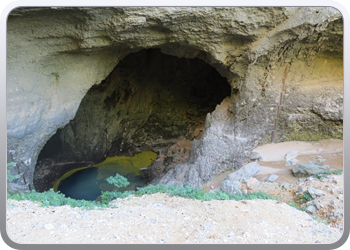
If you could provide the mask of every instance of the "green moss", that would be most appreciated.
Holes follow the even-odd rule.
[[[301,141],[317,141],[325,139],[343,139],[343,134],[340,134],[336,132],[331,135],[317,132],[317,133],[309,131],[294,131],[287,134],[287,138],[283,141],[290,141],[294,140]]]
[[[266,135],[260,142],[259,145],[260,146],[271,143],[271,134]]]
[[[97,178],[98,180],[110,177],[110,176],[114,176],[116,172],[124,176],[130,173],[137,175],[141,174],[139,169],[149,167],[157,157],[157,154],[151,151],[144,151],[131,157],[123,156],[109,157],[103,162],[93,166],[98,168],[98,174]]]

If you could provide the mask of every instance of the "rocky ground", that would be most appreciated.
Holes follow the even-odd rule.
[[[320,179],[309,177],[297,178],[292,174],[291,169],[299,163],[312,162],[316,162],[330,166],[329,171],[338,170],[343,170],[343,144],[342,140],[332,139],[328,139],[317,142],[305,142],[295,141],[273,144],[268,144],[257,148],[253,151],[260,153],[263,159],[257,161],[260,166],[260,171],[254,177],[249,179],[250,185],[254,185],[255,182],[260,182],[259,186],[252,188],[247,187],[246,183],[242,182],[241,188],[243,192],[248,193],[255,192],[260,190],[274,196],[278,196],[282,202],[298,204],[303,193],[310,187],[323,191],[324,194],[313,199],[307,203],[302,203],[302,207],[310,207],[309,214],[316,218],[317,220],[326,222],[332,226],[343,229],[343,174],[339,175],[330,175],[324,179]],[[213,190],[214,191],[219,189],[222,182],[231,172],[227,172],[218,177],[206,186],[207,191]],[[286,166],[285,155],[294,150],[298,151],[295,164]],[[267,178],[274,173],[279,176],[276,182],[266,182]]]
[[[270,200],[224,201],[207,201],[191,200],[178,197],[171,197],[165,194],[154,194],[115,200],[111,202],[118,207],[101,210],[83,210],[67,206],[57,207],[41,207],[33,202],[8,200],[7,211],[7,233],[11,240],[17,243],[239,243],[333,243],[339,240],[343,232],[343,175],[330,175],[326,178],[321,180],[310,177],[296,178],[290,174],[290,169],[294,166],[284,166],[286,162],[283,158],[288,151],[298,150],[297,162],[317,161],[331,166],[331,170],[338,170],[343,168],[343,161],[342,140],[325,140],[315,143],[293,142],[269,145],[254,149],[264,157],[259,163],[261,171],[253,177],[260,182],[259,186],[252,189],[242,185],[242,190],[247,193],[259,190],[280,197],[280,201]],[[323,195],[317,196],[309,201],[306,207],[314,207],[307,212],[298,210],[289,205],[290,201],[297,204],[299,195],[310,187],[323,191]],[[206,186],[207,191],[219,189],[221,183],[229,173],[225,173]],[[279,179],[275,182],[265,182],[266,178],[273,173],[279,175]]]

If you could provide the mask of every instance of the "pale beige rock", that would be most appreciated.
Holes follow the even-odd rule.
[[[38,155],[49,138],[73,119],[84,96],[93,85],[100,84],[126,55],[143,49],[158,48],[164,53],[180,57],[200,59],[214,67],[232,86],[232,94],[226,107],[227,115],[214,115],[212,126],[206,124],[203,134],[207,140],[194,144],[191,154],[197,151],[195,146],[202,145],[196,159],[191,159],[192,172],[187,173],[197,186],[202,186],[226,171],[239,168],[248,158],[255,145],[262,143],[304,139],[311,140],[333,137],[342,139],[343,93],[343,24],[342,15],[337,9],[330,7],[268,7],[262,8],[168,7],[86,8],[16,8],[10,13],[7,24],[7,148],[16,152],[12,155],[25,179],[16,181],[24,190],[33,189],[33,177]],[[277,129],[284,128],[272,138],[272,132],[281,96],[283,96],[283,115],[278,119]],[[208,146],[214,139],[222,142],[225,149],[221,158],[211,154],[216,147]],[[207,136],[209,129],[220,132]],[[11,160],[10,152],[6,157]]]

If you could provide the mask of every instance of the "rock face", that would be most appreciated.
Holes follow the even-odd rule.
[[[37,190],[47,190],[50,186],[47,180],[55,181],[69,169],[74,167],[71,162],[85,162],[98,163],[108,156],[121,155],[133,155],[144,150],[152,150],[158,153],[159,157],[151,169],[147,169],[147,176],[151,179],[162,173],[164,169],[188,160],[190,148],[193,139],[198,138],[203,130],[206,114],[214,110],[216,105],[231,94],[231,88],[226,79],[221,76],[214,68],[198,59],[179,58],[162,54],[158,49],[150,49],[141,51],[125,57],[102,83],[92,87],[84,97],[74,118],[64,128],[59,130],[46,144],[39,156],[36,170],[34,176],[34,184]],[[55,168],[56,172],[44,171],[48,168]]]
[[[16,162],[22,177],[11,182],[15,190],[46,189],[57,176],[78,164],[92,164],[114,154],[129,155],[145,150],[153,150],[160,156],[148,170],[153,183],[164,182],[166,177],[174,183],[181,180],[199,188],[223,171],[239,169],[248,158],[256,145],[272,141],[277,142],[288,140],[316,140],[324,138],[342,138],[343,118],[343,25],[340,11],[330,7],[263,7],[255,8],[232,7],[226,8],[206,7],[194,8],[186,7],[50,8],[16,8],[8,16],[7,37],[7,160]]]

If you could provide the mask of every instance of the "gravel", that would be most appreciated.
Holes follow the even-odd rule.
[[[334,243],[342,237],[342,230],[326,225],[315,220],[309,215],[282,202],[271,200],[224,201],[206,201],[192,200],[179,197],[171,197],[165,194],[158,193],[139,197],[132,196],[125,199],[118,199],[110,202],[118,208],[84,210],[68,206],[54,207],[42,207],[38,204],[30,201],[22,201],[8,200],[7,213],[7,234],[14,242],[23,244],[34,243],[187,243],[224,243],[229,244],[252,243]],[[338,215],[338,210],[333,213]]]

